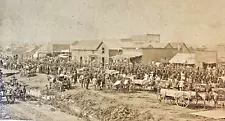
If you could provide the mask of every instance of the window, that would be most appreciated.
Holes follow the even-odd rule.
[[[105,52],[105,48],[102,48],[102,54],[106,53]]]
[[[105,62],[105,58],[103,56],[102,58],[102,66],[104,66]]]

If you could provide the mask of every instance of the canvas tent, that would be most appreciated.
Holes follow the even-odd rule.
[[[50,42],[49,42],[46,44],[41,46],[36,52],[33,56],[35,58],[39,57],[43,57],[47,55],[48,53],[52,53],[52,48]]]
[[[191,65],[195,64],[195,54],[191,53],[179,53],[175,55],[169,62],[169,63],[178,64],[187,64]]]

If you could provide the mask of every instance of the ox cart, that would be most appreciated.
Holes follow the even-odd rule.
[[[178,105],[179,106],[184,107],[188,107],[190,103],[191,102],[195,100],[196,98],[196,92],[192,91],[181,91],[173,89],[163,89],[163,88],[159,90],[158,99],[159,102],[161,103],[166,100],[166,99],[171,101]]]

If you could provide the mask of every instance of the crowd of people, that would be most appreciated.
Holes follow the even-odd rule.
[[[87,89],[89,84],[91,80],[95,80],[103,85],[109,81],[114,83],[118,80],[120,80],[124,77],[129,76],[134,76],[133,80],[134,79],[145,80],[150,82],[158,80],[166,80],[166,88],[177,88],[184,91],[184,88],[192,89],[195,84],[206,84],[211,86],[212,83],[216,83],[220,86],[224,86],[224,80],[219,78],[225,76],[225,69],[222,67],[214,67],[203,69],[198,67],[185,65],[181,64],[180,65],[174,64],[162,64],[158,65],[154,63],[147,65],[136,63],[122,63],[124,62],[113,63],[97,66],[92,64],[86,65],[80,65],[80,64],[58,59],[50,58],[45,58],[38,60],[26,60],[22,62],[18,62],[11,59],[7,58],[0,61],[0,65],[7,69],[14,69],[22,71],[27,71],[35,73],[43,73],[49,75],[59,75],[61,74],[66,75],[70,75],[73,83],[77,83],[79,79],[82,84],[84,83]],[[115,70],[119,72],[119,74],[113,74],[107,77],[106,70]]]

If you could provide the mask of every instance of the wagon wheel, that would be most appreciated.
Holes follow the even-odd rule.
[[[190,99],[184,96],[179,96],[181,97],[177,97],[176,102],[176,103],[178,106],[185,107],[185,108],[188,107],[189,103],[190,103]]]
[[[14,95],[6,95],[7,103],[13,104],[15,102],[15,98]]]

